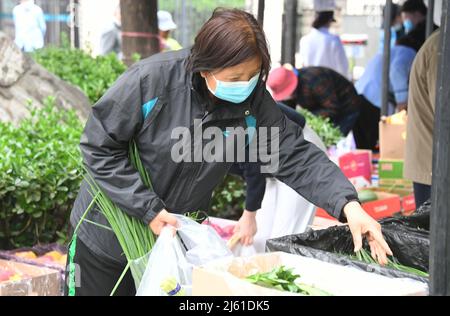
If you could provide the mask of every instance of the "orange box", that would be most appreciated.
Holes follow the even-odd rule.
[[[363,209],[371,216],[375,219],[381,219],[386,217],[390,217],[397,213],[400,213],[402,209],[401,200],[400,196],[397,194],[388,193],[380,191],[374,191],[378,197],[378,200],[361,204]],[[316,216],[329,219],[335,219],[329,215],[325,210],[318,208],[316,212]]]
[[[387,192],[391,193],[396,194],[400,196],[401,197],[401,201],[402,211],[403,215],[410,215],[415,212],[416,208],[414,193],[412,189],[394,189]]]
[[[402,198],[402,208],[405,215],[407,215],[415,211],[416,209],[415,197],[414,194],[412,194]]]
[[[386,217],[390,217],[397,213],[401,212],[401,200],[399,195],[395,194],[388,193],[382,192],[375,192],[380,200],[365,203],[362,205],[364,210],[371,216],[375,219],[381,219]]]

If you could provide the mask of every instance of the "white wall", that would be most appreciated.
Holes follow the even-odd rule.
[[[282,19],[284,8],[283,1],[279,0],[266,0],[265,5],[264,26],[264,30],[266,34],[269,45],[270,52],[273,64],[279,63],[281,59],[282,28]],[[258,10],[258,0],[247,0],[247,7],[256,17]]]

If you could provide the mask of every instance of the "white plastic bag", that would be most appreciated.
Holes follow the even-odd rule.
[[[258,253],[254,245],[246,246],[245,246],[240,243],[238,243],[232,250],[234,256],[237,257],[250,257],[255,255]]]
[[[164,228],[161,234],[158,238],[151,252],[145,272],[137,291],[137,296],[161,296],[190,295],[192,283],[192,268],[215,260],[233,256],[224,242],[212,228],[206,225],[201,225],[186,217],[182,216],[176,216],[178,221],[178,228],[177,233],[174,237],[172,228]],[[162,283],[174,285],[170,289],[162,290]]]

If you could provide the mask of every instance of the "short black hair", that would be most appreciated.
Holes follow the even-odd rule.
[[[407,0],[403,5],[401,11],[402,12],[408,13],[419,12],[425,16],[427,15],[427,13],[428,9],[423,0]]]
[[[334,16],[334,12],[332,11],[325,11],[321,12],[317,12],[316,15],[315,20],[314,20],[312,25],[315,29],[319,29],[327,25],[332,22],[335,22]]]
[[[192,48],[188,63],[188,68],[191,72],[196,73],[203,71],[210,71],[235,66],[257,56],[262,60],[261,78],[266,78],[269,74],[271,62],[268,46],[265,34],[261,26],[253,15],[242,10],[232,9],[217,8],[210,19],[205,23],[195,38],[195,42]]]

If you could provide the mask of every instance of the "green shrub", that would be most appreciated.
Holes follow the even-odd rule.
[[[82,126],[74,111],[63,111],[54,107],[54,98],[48,98],[43,109],[30,109],[31,115],[17,126],[10,123],[0,123],[0,149],[2,156],[0,163],[0,247],[6,248],[28,246],[42,242],[53,242],[59,239],[67,238],[67,226],[69,214],[81,182],[80,167],[81,158],[78,147],[82,130]]]
[[[63,46],[64,47],[47,47],[37,51],[32,54],[35,61],[51,72],[68,82],[80,88],[88,97],[92,103],[97,102],[107,90],[126,69],[125,64],[120,61],[114,53],[106,56],[99,56],[94,58],[84,51]]]

